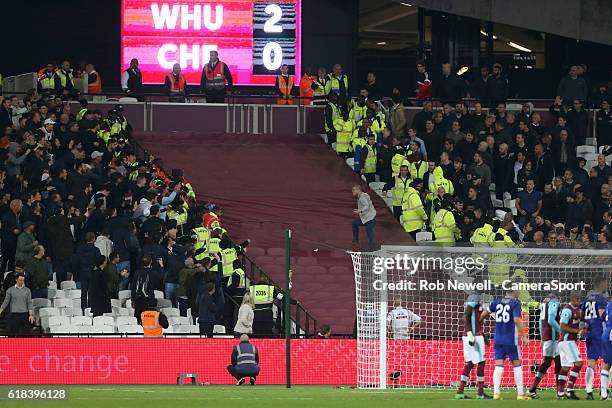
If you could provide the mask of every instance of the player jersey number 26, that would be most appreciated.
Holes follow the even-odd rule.
[[[506,304],[499,304],[496,306],[495,315],[495,321],[499,323],[508,323],[510,320],[510,305]]]

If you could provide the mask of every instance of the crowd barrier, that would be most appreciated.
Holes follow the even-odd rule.
[[[232,347],[237,343],[237,339],[163,338],[158,339],[128,338],[11,338],[2,340],[3,347],[0,353],[0,384],[175,384],[179,373],[197,373],[200,382],[214,384],[234,384],[235,380],[227,373]],[[448,386],[457,382],[464,364],[462,342],[458,340],[390,340],[387,349],[388,362],[401,361],[404,372],[396,384],[404,386]],[[323,384],[336,385],[355,384],[357,376],[357,340],[337,339],[302,339],[291,341],[291,369],[292,383],[306,385]],[[259,349],[261,371],[257,384],[285,384],[285,339],[253,339],[252,343]],[[493,347],[489,346],[485,351],[486,364],[485,383],[492,384],[493,358]],[[533,365],[540,361],[523,361],[525,384],[530,384],[534,376]],[[419,356],[431,354],[433,349],[441,356],[435,361],[445,361],[445,367],[435,367],[431,362],[422,360]],[[523,350],[523,354],[538,355],[541,349],[540,341],[529,342],[529,350]],[[543,378],[542,386],[554,386],[554,379],[552,373]],[[514,386],[512,376],[504,376],[504,386]],[[578,342],[581,355],[585,355],[585,342]],[[581,375],[576,385],[583,386],[585,380]],[[507,361],[507,372],[511,371]]]
[[[324,107],[311,105],[236,104],[175,103],[159,102],[134,102],[132,103],[122,103],[124,113],[135,131],[185,132],[246,134],[324,134]],[[550,129],[556,124],[556,117],[546,108],[533,109],[541,114],[543,125]],[[103,113],[109,110],[119,102],[106,101],[89,103],[90,109],[100,109]],[[407,124],[410,126],[415,115],[421,111],[420,107],[405,107]],[[589,110],[589,136],[595,137],[594,119],[596,111]],[[78,111],[78,104],[74,102],[72,108],[73,112]]]

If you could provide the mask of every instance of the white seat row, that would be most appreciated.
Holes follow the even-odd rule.
[[[82,316],[75,316],[71,317],[65,316],[51,316],[43,318],[42,324],[44,328],[49,328],[55,326],[96,326],[94,327],[103,326],[118,327],[128,325],[137,325],[137,319],[132,316],[118,316],[115,318],[108,316],[98,316],[94,317]]]

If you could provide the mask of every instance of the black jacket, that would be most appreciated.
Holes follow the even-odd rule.
[[[78,247],[76,254],[76,268],[73,270],[77,273],[78,281],[87,280],[91,280],[93,276],[93,272],[96,260],[101,254],[98,248],[92,243],[83,243]]]

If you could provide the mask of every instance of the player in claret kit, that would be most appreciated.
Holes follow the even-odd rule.
[[[562,368],[557,381],[557,399],[569,399],[576,400],[580,399],[575,393],[574,388],[574,384],[578,377],[582,366],[582,361],[576,341],[582,334],[586,333],[586,327],[581,326],[582,319],[581,300],[581,293],[573,290],[570,294],[570,302],[563,309],[561,313],[560,322],[561,332],[559,336],[559,350]]]
[[[560,301],[558,297],[555,293],[550,293],[543,301],[540,314],[539,325],[542,344],[543,357],[543,361],[539,366],[533,382],[529,390],[529,396],[533,399],[539,398],[536,391],[538,386],[546,374],[554,359],[555,365],[555,381],[557,379],[561,369],[561,365],[558,347],[558,337],[561,331],[559,323],[560,305]]]
[[[600,377],[601,381],[600,386],[600,394],[602,400],[607,400],[608,398],[609,371],[612,364],[612,300],[607,303],[604,320],[605,324],[602,336],[602,343],[604,351],[604,364],[601,371]]]
[[[484,337],[482,322],[490,313],[481,306],[478,294],[470,294],[466,300],[464,312],[464,320],[465,328],[463,338],[463,350],[465,363],[461,377],[460,384],[454,399],[470,399],[464,393],[464,389],[469,379],[470,373],[475,364],[477,367],[477,377],[478,399],[492,399],[490,395],[484,393],[485,357],[484,359],[485,347],[485,342],[488,346],[489,341]]]
[[[500,391],[504,368],[504,362],[507,357],[512,361],[515,382],[517,389],[517,400],[527,400],[531,399],[528,395],[524,393],[523,376],[519,346],[519,338],[521,338],[524,346],[527,347],[528,343],[528,338],[525,333],[521,317],[522,313],[521,308],[521,302],[517,299],[518,295],[518,290],[508,290],[506,297],[494,300],[489,307],[489,311],[495,321],[494,336],[494,350],[495,366],[493,375],[494,389],[494,399],[501,399],[501,393]]]
[[[581,306],[584,321],[588,324],[588,332],[586,336],[586,344],[588,364],[585,375],[586,389],[586,398],[590,400],[594,400],[593,393],[594,370],[597,364],[598,359],[604,358],[604,345],[602,338],[607,300],[607,281],[605,277],[601,276],[596,276],[593,282],[593,290],[588,293]]]

